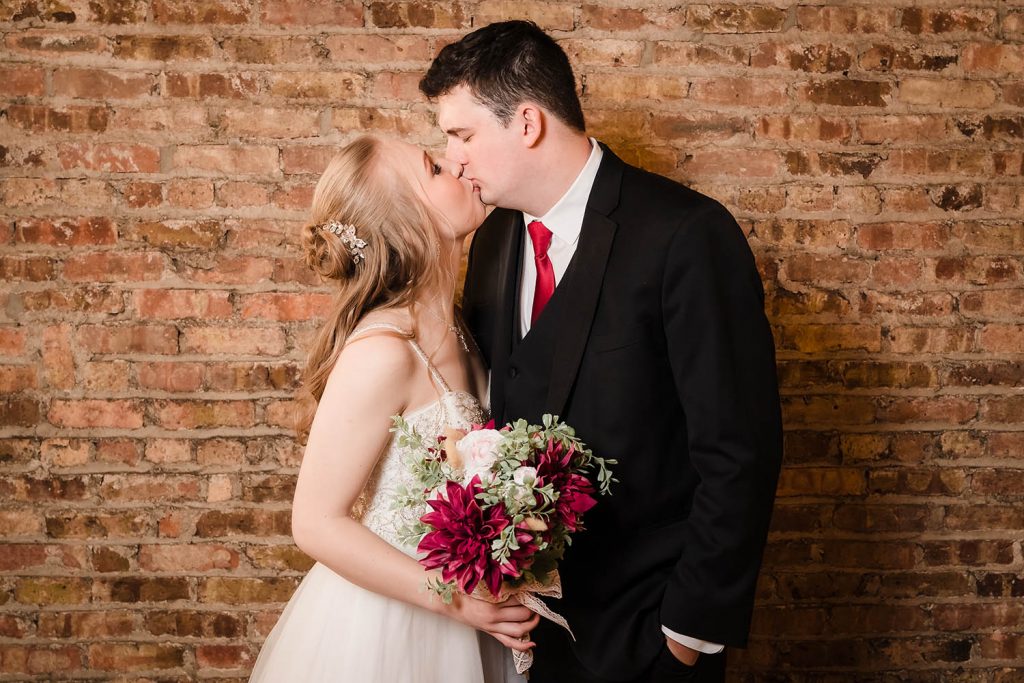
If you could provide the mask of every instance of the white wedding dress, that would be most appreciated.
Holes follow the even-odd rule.
[[[264,644],[249,680],[260,683],[525,683],[526,677],[515,673],[511,652],[489,635],[454,620],[395,599],[376,594],[350,582],[318,562],[303,579]],[[393,440],[370,476],[354,513],[366,527],[406,554],[417,558],[416,548],[401,544],[397,532],[406,521],[417,519],[428,510],[395,509],[392,504],[402,483],[413,483],[403,462],[403,452]],[[438,400],[403,415],[407,422],[423,435],[440,435],[445,425],[465,429],[486,419],[484,409],[472,395],[451,389],[415,341],[410,339],[413,349],[426,365],[442,392]],[[401,329],[382,323],[362,327],[349,338],[367,330],[387,328],[401,333]]]

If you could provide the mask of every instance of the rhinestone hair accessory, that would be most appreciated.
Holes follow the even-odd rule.
[[[363,249],[367,246],[366,242],[358,237],[356,233],[356,226],[353,224],[345,224],[332,220],[322,225],[321,229],[337,235],[348,249],[354,261],[359,262],[365,260]]]

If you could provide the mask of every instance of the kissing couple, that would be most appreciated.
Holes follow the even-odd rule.
[[[529,683],[724,681],[726,647],[745,647],[781,460],[782,432],[772,333],[764,312],[764,290],[746,237],[729,212],[710,197],[621,161],[609,147],[588,136],[571,63],[557,43],[531,22],[507,21],[484,27],[441,49],[420,84],[448,141],[443,158],[400,140],[363,134],[342,148],[318,181],[302,243],[308,267],[337,285],[335,301],[309,351],[303,386],[316,399],[293,502],[293,540],[315,561],[260,651],[252,682],[493,683],[527,680],[512,667],[512,650],[533,652]],[[403,522],[427,512],[402,505],[402,493],[413,479],[389,426],[396,415],[425,435],[523,419],[534,425],[546,414],[559,415],[594,452],[617,460],[615,493],[595,506],[559,565],[563,595],[549,605],[566,619],[574,636],[510,598],[500,603],[457,592],[448,603],[423,587],[432,574],[400,531]],[[460,311],[453,302],[466,239],[473,232]]]

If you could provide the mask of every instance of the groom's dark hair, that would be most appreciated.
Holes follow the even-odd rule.
[[[577,94],[575,78],[568,57],[559,45],[533,22],[516,20],[490,24],[468,34],[458,41],[443,48],[434,60],[419,85],[420,90],[431,100],[443,95],[461,85],[466,85],[478,100],[491,111],[502,124],[507,125],[522,102],[528,100],[535,101],[569,126],[582,132],[586,130],[583,113]]]

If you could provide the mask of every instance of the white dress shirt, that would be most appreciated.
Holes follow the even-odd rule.
[[[594,138],[590,138],[592,150],[587,162],[569,189],[543,217],[536,217],[523,212],[524,224],[528,226],[533,220],[539,220],[553,234],[548,253],[553,268],[556,288],[560,282],[576,250],[587,204],[603,155],[602,149]],[[520,323],[521,335],[525,337],[531,327],[532,306],[536,283],[536,270],[533,245],[528,231],[524,231],[524,254],[520,285]],[[680,634],[662,626],[663,632],[674,640],[701,653],[714,654],[724,650],[724,645],[708,642]]]

